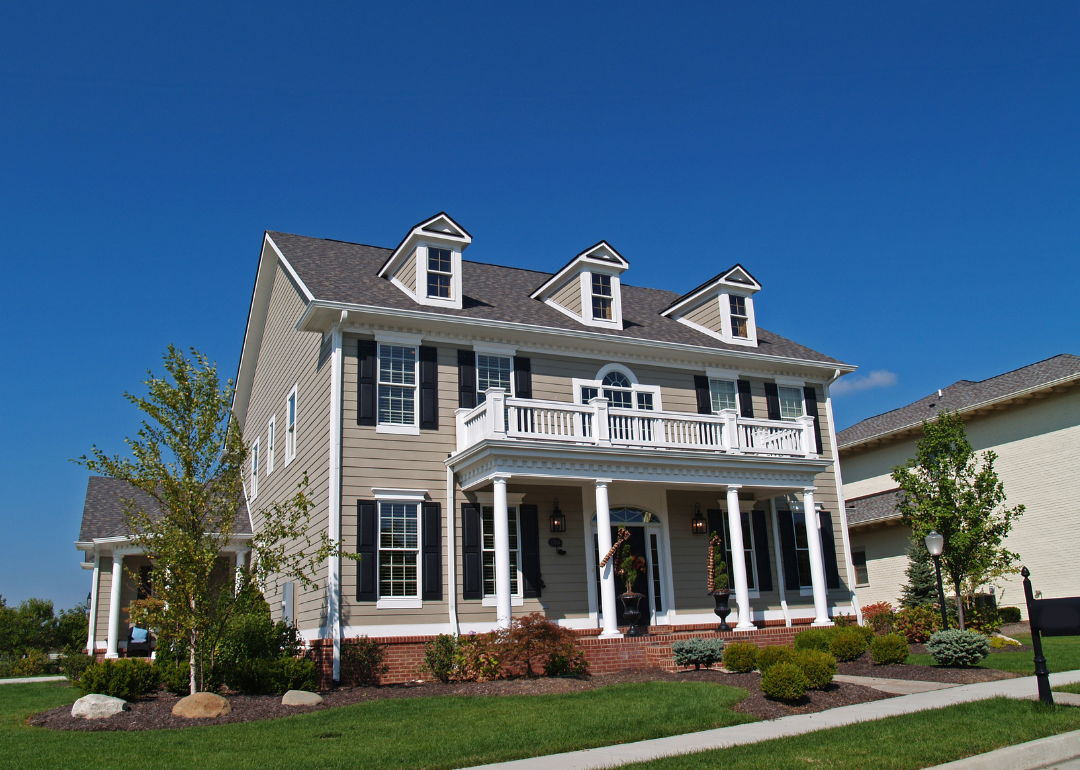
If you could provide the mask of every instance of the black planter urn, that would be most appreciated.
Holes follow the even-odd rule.
[[[718,632],[727,632],[732,631],[726,620],[731,610],[728,604],[732,591],[724,589],[711,592],[715,600],[715,606],[714,613],[720,618],[721,622],[717,629]]]
[[[640,628],[637,623],[641,615],[640,602],[644,595],[639,593],[632,592],[628,592],[617,597],[623,602],[623,616],[631,624],[626,635],[629,637],[634,637],[649,636],[647,628]]]

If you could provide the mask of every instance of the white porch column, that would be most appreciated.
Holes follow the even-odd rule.
[[[493,481],[494,489],[494,535],[495,557],[495,578],[497,621],[498,627],[504,629],[510,626],[512,614],[509,545],[508,509],[506,485],[509,475],[496,475]],[[496,414],[501,420],[501,413]]]
[[[112,567],[112,580],[111,584],[106,658],[118,658],[118,646],[120,611],[121,589],[123,574],[122,568],[123,554],[114,552]]]
[[[738,491],[741,487],[736,484],[727,487],[728,526],[729,530],[732,570],[738,607],[738,622],[735,630],[752,630],[756,628],[752,621],[748,584],[745,562],[745,551]]]
[[[610,559],[604,567],[597,566],[600,571],[600,605],[603,617],[602,638],[621,636],[617,624],[616,593],[614,569],[614,560]],[[608,492],[609,479],[596,479],[595,486],[596,517],[599,552],[601,560],[612,547],[610,515]]]
[[[98,603],[100,567],[100,555],[95,554],[92,575],[92,589],[90,593],[90,600],[88,630],[87,654],[93,656],[95,652],[96,640],[96,627]]]
[[[250,549],[246,548],[241,548],[236,550],[235,555],[235,566],[234,587],[234,591],[239,591],[242,579],[242,572],[244,565],[245,559]]]
[[[804,515],[811,571],[812,586],[815,611],[814,626],[832,626],[828,612],[827,587],[824,569],[823,552],[821,541],[819,520],[814,499],[815,488],[810,487],[803,490]]]

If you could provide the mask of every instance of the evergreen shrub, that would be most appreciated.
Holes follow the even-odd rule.
[[[763,692],[768,696],[778,700],[790,702],[797,701],[804,697],[810,683],[800,668],[793,663],[779,663],[772,666],[762,674],[760,686]]]
[[[439,681],[446,683],[450,681],[454,673],[455,658],[457,647],[455,638],[448,634],[440,634],[433,639],[426,643],[424,647],[424,659],[422,669]]]
[[[856,628],[837,630],[830,641],[829,650],[838,661],[851,661],[860,657],[868,649],[868,643],[865,634]]]
[[[908,644],[904,636],[898,633],[893,633],[874,638],[870,645],[870,649],[873,660],[876,665],[904,664],[910,652]]]
[[[83,695],[95,693],[130,700],[141,698],[157,690],[160,683],[160,671],[146,660],[134,658],[108,659],[88,666],[82,673],[78,686]]]
[[[680,669],[693,665],[697,671],[703,666],[708,669],[714,664],[723,661],[724,641],[719,638],[707,638],[698,637],[687,640],[676,641],[672,643],[673,660]]]
[[[725,646],[723,653],[723,665],[729,671],[737,673],[748,673],[755,670],[757,666],[757,646],[749,642],[737,642]]]
[[[166,656],[159,655],[156,659],[154,665],[160,672],[161,682],[170,693],[181,696],[190,695],[190,669],[188,661],[170,659]]]
[[[82,675],[88,667],[94,663],[94,659],[90,656],[83,653],[76,652],[63,656],[60,661],[60,667],[61,673],[74,683],[78,683]]]
[[[835,657],[829,653],[813,650],[806,650],[795,653],[793,662],[800,668],[807,680],[809,689],[823,690],[832,682],[837,670],[837,662]]]
[[[1004,623],[1017,623],[1021,622],[1021,611],[1019,607],[1002,607],[998,609],[998,614],[1003,624]]]
[[[974,666],[989,655],[990,643],[987,637],[975,631],[951,629],[946,631],[938,631],[932,635],[926,645],[928,650],[939,665],[948,666]]]
[[[796,651],[811,650],[817,650],[829,653],[831,637],[834,632],[832,629],[827,630],[819,628],[815,628],[798,632],[794,638],[794,648]]]
[[[283,657],[275,660],[259,659],[240,662],[226,672],[226,682],[229,688],[241,694],[269,694],[282,695],[289,690],[299,690],[316,691],[316,665],[312,660]]]
[[[794,654],[790,648],[782,645],[772,645],[759,649],[756,654],[757,669],[762,672],[779,663],[788,663],[793,662]]]
[[[588,663],[584,653],[572,643],[567,643],[561,649],[551,653],[544,667],[544,675],[550,677],[561,677],[565,676],[582,677],[588,675]]]

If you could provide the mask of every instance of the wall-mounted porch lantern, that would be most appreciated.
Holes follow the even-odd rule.
[[[696,535],[699,534],[706,534],[707,528],[707,521],[702,515],[699,503],[695,503],[694,517],[692,521],[692,533]]]
[[[550,518],[550,532],[566,532],[566,522],[564,514],[561,512],[557,498],[555,498],[553,502],[553,512]]]

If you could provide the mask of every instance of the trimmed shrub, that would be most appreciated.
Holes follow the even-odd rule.
[[[493,634],[469,634],[471,635],[458,637],[455,663],[456,679],[460,681],[485,681],[499,678],[501,674],[501,664]]]
[[[830,643],[833,631],[824,629],[816,628],[818,629],[808,629],[797,633],[794,638],[794,651],[815,650],[826,652],[830,652]]]
[[[171,660],[163,656],[158,656],[155,661],[155,668],[159,668],[161,682],[170,693],[181,696],[190,695],[190,669],[188,661],[176,660]]]
[[[832,682],[837,670],[837,660],[829,653],[816,650],[805,650],[794,654],[793,662],[802,671],[808,682],[808,689],[823,690]]]
[[[783,662],[788,663],[793,662],[794,656],[794,652],[788,647],[781,645],[770,645],[758,650],[756,654],[757,669],[762,672],[775,665]]]
[[[48,662],[48,658],[46,654],[40,650],[36,649],[28,649],[24,656],[15,660],[12,671],[12,676],[21,677],[39,676],[45,673]]]
[[[353,686],[360,685],[368,686],[377,684],[379,675],[387,672],[389,668],[383,661],[386,645],[379,645],[365,636],[357,638],[342,645],[340,670],[342,679]]]
[[[973,666],[980,662],[989,654],[990,644],[988,638],[977,632],[969,630],[961,631],[957,629],[935,632],[925,646],[939,665],[948,666]]]
[[[588,675],[588,662],[583,652],[571,643],[567,643],[562,650],[552,653],[545,664],[544,669],[545,676],[552,677],[568,676],[581,677]]]
[[[88,667],[94,663],[94,659],[90,656],[82,653],[73,653],[68,655],[63,656],[60,661],[60,669],[63,675],[67,677],[71,682],[76,683],[80,681],[82,675]]]
[[[874,663],[879,665],[904,664],[910,652],[908,644],[904,636],[898,633],[894,633],[876,637],[870,642],[870,650]]]
[[[862,611],[864,623],[872,629],[876,635],[885,635],[893,632],[895,628],[895,618],[892,606],[889,602],[882,601],[862,607]]]
[[[763,692],[768,696],[778,700],[790,702],[797,701],[804,697],[810,683],[800,668],[793,663],[784,662],[772,666],[762,674],[760,686]]]
[[[1021,622],[1021,611],[1019,607],[1002,607],[997,610],[1002,623],[1017,623]]]
[[[561,653],[568,645],[576,647],[576,635],[571,631],[546,618],[541,612],[535,612],[512,620],[510,627],[495,634],[495,649],[502,671],[510,675],[524,675],[530,677],[537,675],[534,665],[542,669],[553,654]]]
[[[739,673],[747,673],[755,670],[757,666],[757,646],[748,642],[737,642],[725,646],[723,653],[723,665],[729,671]]]
[[[851,661],[857,659],[867,650],[868,644],[865,634],[857,628],[841,629],[835,633],[830,641],[829,650],[838,661]]]
[[[226,683],[230,688],[241,694],[269,694],[282,695],[289,690],[299,690],[316,691],[316,666],[312,660],[283,657],[275,660],[260,659],[240,662],[226,673]]]
[[[424,649],[424,659],[422,670],[427,672],[434,678],[444,683],[449,682],[454,673],[454,666],[457,647],[455,638],[448,634],[440,634],[425,644]]]
[[[930,606],[905,608],[897,612],[895,616],[895,629],[904,635],[909,643],[921,643],[927,641],[933,633],[941,629],[940,611]]]
[[[138,699],[157,690],[160,683],[160,671],[144,659],[128,658],[126,659],[109,659],[88,666],[82,673],[78,686],[83,695],[95,693],[130,700]]]
[[[708,669],[714,664],[723,661],[724,644],[723,640],[718,638],[704,638],[699,637],[686,640],[676,641],[672,643],[673,658],[676,665],[683,668],[693,665],[697,671],[703,666]]]

